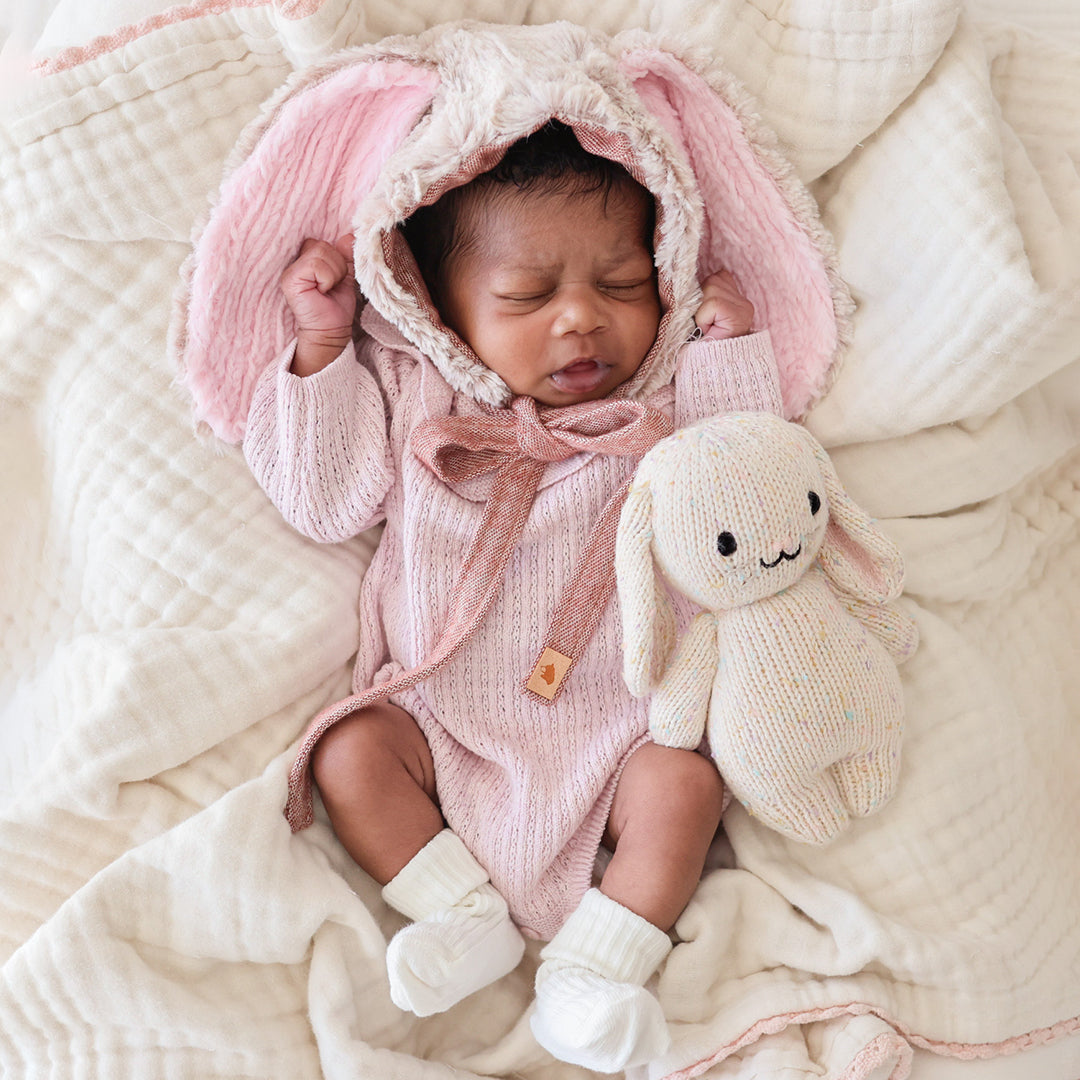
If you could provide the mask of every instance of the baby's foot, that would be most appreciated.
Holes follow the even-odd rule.
[[[542,966],[538,979],[535,1011],[531,1020],[532,1031],[538,1042],[559,1060],[604,1073],[613,1073],[654,1060],[668,1049],[671,1038],[658,1000],[642,986],[614,982],[585,968],[564,966],[544,975]]]
[[[596,889],[591,889],[541,954],[542,962],[536,977],[536,1006],[530,1023],[536,1040],[558,1059],[601,1072],[616,1072],[654,1060],[666,1051],[671,1041],[660,1003],[644,986],[671,950],[669,935]]]
[[[400,1008],[421,1017],[445,1011],[461,1000],[513,970],[523,955],[524,941],[509,917],[506,903],[491,884],[482,884],[451,907],[434,913],[403,928],[391,939],[387,952],[387,966],[392,1001]]]

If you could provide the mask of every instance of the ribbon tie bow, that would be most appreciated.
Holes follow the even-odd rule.
[[[560,461],[582,452],[628,455],[642,454],[672,429],[669,419],[657,409],[630,400],[608,399],[541,411],[532,397],[516,397],[508,409],[485,416],[439,418],[424,421],[415,428],[410,442],[414,451],[443,480],[463,480],[495,471],[515,459],[539,465]]]
[[[416,426],[409,443],[414,453],[444,482],[461,482],[494,473],[484,512],[457,579],[445,627],[433,651],[417,667],[328,708],[311,722],[293,767],[286,815],[295,832],[312,821],[309,761],[318,739],[338,720],[412,686],[442,668],[476,632],[499,591],[507,565],[519,541],[546,466],[584,452],[639,457],[672,431],[672,423],[662,411],[635,401],[608,399],[540,411],[532,398],[517,397],[508,409],[487,416],[432,418]],[[559,600],[526,688],[546,701],[554,700],[567,674],[593,635],[615,586],[613,554],[619,515],[630,484],[629,480],[612,495],[589,533],[581,560]]]

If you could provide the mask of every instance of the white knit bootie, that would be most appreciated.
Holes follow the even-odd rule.
[[[540,955],[543,961],[536,976],[536,1007],[530,1023],[535,1039],[557,1059],[609,1074],[651,1061],[666,1051],[671,1039],[658,1000],[643,986],[673,948],[667,933],[593,888]]]
[[[388,904],[414,921],[392,937],[387,949],[387,966],[392,1001],[400,1008],[421,1017],[444,1011],[514,969],[524,953],[524,941],[509,916],[506,902],[489,881],[487,873],[453,831],[446,829],[433,838],[384,888],[381,894]]]

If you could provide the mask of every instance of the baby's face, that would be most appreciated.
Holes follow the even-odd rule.
[[[605,200],[602,194],[513,193],[491,199],[474,209],[475,240],[447,262],[441,293],[441,316],[515,395],[529,395],[542,404],[560,406],[602,398],[634,374],[656,339],[661,313],[652,256],[644,238],[647,209],[645,194],[617,188]]]

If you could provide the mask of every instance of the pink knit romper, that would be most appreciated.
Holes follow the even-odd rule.
[[[431,747],[442,814],[490,875],[523,933],[546,940],[553,936],[587,891],[618,777],[627,757],[647,736],[647,705],[629,696],[622,678],[621,632],[617,600],[608,603],[598,627],[555,701],[547,703],[523,690],[554,608],[576,567],[590,526],[633,471],[637,458],[581,453],[547,467],[499,593],[479,629],[447,666],[393,699],[414,717]],[[418,424],[433,417],[490,415],[492,410],[451,389],[437,368],[369,306],[360,322],[366,335],[322,372],[304,379],[289,374],[292,347],[264,372],[255,391],[243,448],[254,475],[288,522],[315,541],[340,542],[384,520],[385,531],[363,583],[360,600],[361,638],[353,679],[357,693],[422,663],[440,639],[461,563],[477,529],[491,482],[489,476],[454,484],[442,482],[409,448],[410,435]],[[739,409],[781,411],[775,366],[767,332],[724,341],[701,340],[683,345],[675,381],[644,400],[682,427],[717,412]],[[682,625],[693,614],[685,601],[676,603]]]

